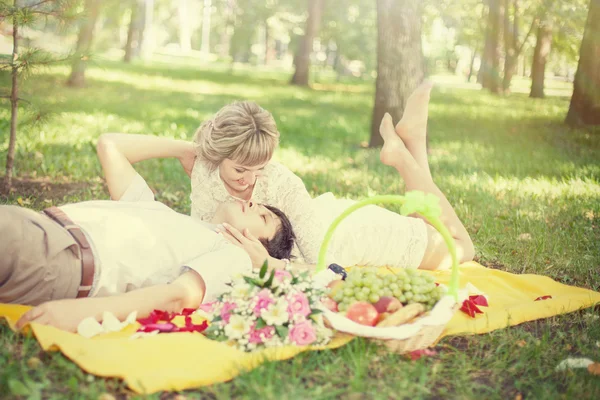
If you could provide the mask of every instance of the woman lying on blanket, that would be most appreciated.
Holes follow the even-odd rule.
[[[284,166],[270,160],[280,138],[273,116],[253,102],[239,102],[224,107],[211,119],[203,123],[196,133],[193,145],[185,142],[147,136],[114,134],[111,138],[115,145],[146,152],[139,159],[153,157],[177,157],[192,180],[192,215],[204,221],[212,220],[218,206],[224,202],[241,201],[251,204],[269,204],[283,211],[291,222],[297,238],[298,251],[294,255],[308,264],[316,263],[318,252],[328,226],[353,201],[336,199],[329,193],[312,200],[301,179]],[[325,260],[344,265],[387,265],[399,267],[434,269],[450,267],[446,246],[438,232],[419,218],[405,217],[376,206],[369,206],[359,210],[344,220],[337,230]],[[405,181],[406,190],[420,190],[440,197],[443,211],[443,219],[456,240],[460,262],[473,259],[473,245],[468,233],[448,202],[432,180],[426,150],[426,130],[431,83],[423,83],[408,99],[403,118],[394,129],[390,116],[383,119],[381,131],[386,143],[380,155],[383,163],[395,167]],[[271,267],[283,267],[287,261],[281,256],[265,249],[267,242],[259,240],[248,232],[242,232],[226,225],[222,233],[233,242],[247,251],[255,267],[260,266],[267,258]]]

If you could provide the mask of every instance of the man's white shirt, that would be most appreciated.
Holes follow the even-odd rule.
[[[93,287],[90,296],[104,296],[122,293],[143,287],[171,282],[184,272],[191,269],[199,273],[205,281],[206,291],[204,302],[211,301],[226,289],[226,284],[231,277],[240,273],[248,274],[252,267],[251,260],[244,250],[231,244],[220,235],[214,232],[210,225],[187,215],[178,213],[154,199],[154,195],[143,178],[138,173],[132,181],[120,201],[104,200],[71,204],[60,207],[84,232],[92,247],[96,267]]]

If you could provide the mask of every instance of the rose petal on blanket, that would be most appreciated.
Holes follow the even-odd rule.
[[[488,302],[486,297],[482,295],[471,295],[473,296],[469,296],[469,300],[473,302],[476,306],[480,306],[489,307]]]
[[[533,301],[539,301],[548,299],[552,299],[552,296],[550,295],[546,295],[538,297]]]
[[[82,320],[79,324],[77,328],[77,333],[82,336],[86,338],[91,338],[99,334],[104,332],[104,331],[100,323],[93,317],[89,317]]]
[[[170,322],[166,322],[168,323],[163,323],[147,324],[138,329],[138,332],[151,332],[156,330],[160,332],[171,332],[177,329],[176,325]]]
[[[472,318],[475,318],[476,314],[480,313],[481,314],[483,313],[471,299],[469,298],[464,301],[460,309],[460,310],[468,315]]]
[[[591,359],[585,358],[567,358],[559,363],[556,368],[557,371],[563,371],[569,369],[584,368],[588,368],[588,366],[594,363]]]

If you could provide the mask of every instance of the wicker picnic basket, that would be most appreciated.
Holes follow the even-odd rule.
[[[449,321],[459,308],[458,275],[458,263],[454,241],[451,235],[436,213],[426,209],[420,210],[414,207],[402,208],[401,214],[406,215],[416,212],[425,217],[431,225],[439,231],[449,249],[452,259],[452,272],[451,279],[446,295],[439,300],[430,312],[426,313],[407,323],[396,327],[389,327],[383,328],[360,325],[348,319],[340,314],[325,310],[324,316],[333,328],[339,331],[372,339],[388,348],[392,352],[400,354],[426,348],[432,345],[441,334]],[[358,209],[368,205],[377,204],[395,204],[404,205],[406,201],[406,196],[394,195],[384,195],[369,198],[356,203],[347,209],[333,221],[327,232],[320,250],[316,272],[323,271],[325,267],[325,255],[334,231],[342,220]]]

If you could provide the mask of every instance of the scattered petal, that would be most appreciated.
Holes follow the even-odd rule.
[[[170,332],[174,331],[177,327],[176,325],[170,322],[166,322],[166,323],[147,324],[139,328],[138,331],[145,332],[151,332],[156,330],[160,332]]]
[[[593,363],[589,365],[588,364],[587,370],[593,375],[600,376],[600,363]]]
[[[469,298],[463,302],[462,306],[460,310],[468,315],[473,318],[475,318],[476,314],[481,314],[483,313],[471,299]]]
[[[595,362],[587,358],[567,358],[559,363],[555,370],[559,371],[563,371],[568,369],[581,368],[587,368]]]
[[[470,296],[473,295],[483,295],[485,294],[474,285],[472,283],[468,282],[465,287],[465,288]]]
[[[161,332],[157,330],[150,332],[146,332],[138,331],[131,336],[130,335],[130,340],[133,340],[142,338],[155,336],[159,334]]]
[[[110,312],[105,311],[103,314],[102,323],[102,328],[104,332],[116,332],[121,330],[123,326],[122,325],[122,324],[116,316]]]
[[[473,296],[469,296],[469,300],[471,300],[475,305],[480,306],[489,307],[487,298],[483,295],[471,295]]]
[[[93,317],[89,317],[82,320],[79,324],[77,328],[77,333],[81,336],[86,338],[90,338],[95,336],[101,333],[103,333],[103,329],[100,323]]]
[[[550,295],[546,295],[538,297],[533,301],[539,301],[543,300],[552,299],[552,296]]]
[[[532,237],[530,233],[523,233],[519,235],[518,238],[519,241],[528,241],[532,240]]]
[[[414,361],[419,359],[425,356],[427,357],[430,356],[434,356],[438,354],[435,350],[430,349],[426,348],[427,349],[422,349],[413,351],[408,354],[408,355],[412,361]]]

